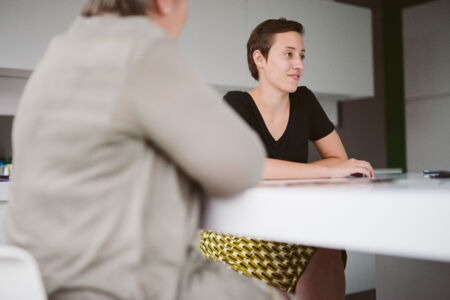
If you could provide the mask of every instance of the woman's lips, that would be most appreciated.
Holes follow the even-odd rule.
[[[287,75],[293,79],[298,81],[300,79],[300,75],[296,74]]]

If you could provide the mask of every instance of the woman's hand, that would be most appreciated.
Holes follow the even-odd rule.
[[[291,179],[333,178],[340,177],[346,177],[351,175],[372,178],[374,177],[374,172],[372,166],[367,161],[352,159],[348,159],[347,155],[340,139],[335,130],[327,136],[315,142],[314,143],[320,154],[323,159],[310,163],[300,163],[267,158],[263,178],[266,180]]]
[[[330,177],[345,177],[353,175],[356,176],[365,176],[370,178],[374,178],[374,172],[372,167],[370,163],[365,161],[352,158],[345,161],[338,163],[334,165],[328,166],[330,170]]]

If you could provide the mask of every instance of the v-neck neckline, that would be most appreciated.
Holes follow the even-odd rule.
[[[281,136],[276,140],[271,133],[267,126],[261,113],[256,104],[256,103],[251,95],[247,92],[245,92],[247,95],[251,103],[252,107],[256,110],[257,116],[260,122],[262,122],[266,135],[268,135],[271,141],[276,144],[279,144],[284,138],[286,136],[292,122],[293,111],[293,107],[292,103],[291,94],[289,94],[289,114],[288,121],[284,130]]]

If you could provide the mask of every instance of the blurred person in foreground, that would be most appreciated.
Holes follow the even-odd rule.
[[[54,38],[29,80],[19,105],[13,131],[15,170],[10,192],[11,197],[6,218],[6,232],[9,243],[26,249],[36,258],[41,269],[46,290],[51,300],[150,299],[274,299],[282,295],[275,290],[255,280],[243,277],[223,266],[207,261],[191,245],[198,228],[201,200],[218,196],[232,196],[259,182],[262,175],[265,155],[263,147],[256,134],[238,117],[185,61],[174,44],[187,18],[188,8],[186,0],[91,0],[85,6],[82,13],[65,33]]]

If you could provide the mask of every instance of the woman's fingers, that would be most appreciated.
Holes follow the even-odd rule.
[[[368,169],[370,174],[370,177],[373,178],[374,176],[374,172],[373,168],[369,162],[364,161],[365,166],[364,167]]]
[[[367,167],[363,166],[358,166],[360,167],[357,167],[358,172],[366,176],[367,177],[371,178],[372,176],[370,171]]]
[[[363,168],[368,171],[363,173],[364,174],[368,177],[373,178],[374,176],[374,172],[373,168],[370,163],[366,161],[360,160],[351,159],[353,163],[355,163],[357,167]]]
[[[366,177],[370,178],[374,178],[374,172],[371,164],[365,161],[352,158],[348,160],[337,164],[331,167],[332,171],[332,177],[344,177],[359,174]]]

